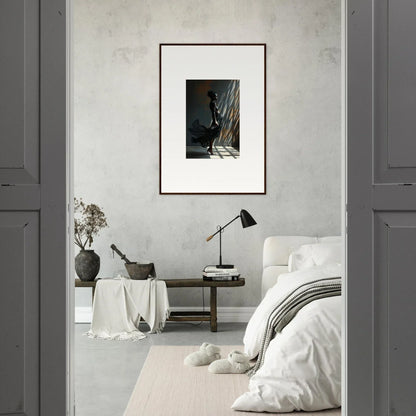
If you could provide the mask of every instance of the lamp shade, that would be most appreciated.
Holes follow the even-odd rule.
[[[253,217],[250,214],[250,213],[243,209],[240,212],[240,216],[243,229],[257,224]]]

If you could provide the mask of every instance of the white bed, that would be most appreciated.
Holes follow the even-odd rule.
[[[236,410],[262,412],[274,412],[313,411],[339,407],[341,400],[341,300],[340,296],[331,295],[320,299],[314,300],[302,307],[283,329],[276,334],[264,351],[264,362],[251,378],[248,392],[237,398],[232,407]],[[245,352],[252,358],[256,357],[263,348],[265,331],[272,313],[292,293],[307,285],[337,280],[340,291],[341,261],[341,237],[322,237],[275,236],[267,238],[264,244],[263,262],[262,291],[263,299],[248,323],[244,339]]]
[[[263,254],[262,294],[263,299],[268,289],[275,285],[280,275],[288,272],[288,262],[290,254],[303,245],[319,243],[341,243],[341,236],[336,236],[314,237],[308,236],[273,236],[266,238],[264,243]]]

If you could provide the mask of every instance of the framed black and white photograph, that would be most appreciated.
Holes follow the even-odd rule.
[[[265,171],[265,118],[266,102],[265,98],[266,80],[265,44],[160,44],[160,194],[266,194]]]

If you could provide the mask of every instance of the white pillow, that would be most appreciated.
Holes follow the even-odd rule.
[[[331,263],[341,263],[342,257],[342,247],[341,243],[319,243],[315,244],[302,245],[299,249],[290,254],[288,262],[288,268],[289,272],[308,269],[315,266],[319,266]]]

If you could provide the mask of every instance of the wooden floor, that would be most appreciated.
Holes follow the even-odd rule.
[[[209,373],[206,366],[200,367],[190,367],[183,365],[183,359],[190,353],[198,349],[194,346],[153,346],[150,350],[126,410],[125,416],[212,416],[267,415],[267,413],[243,412],[235,412],[229,407],[237,397],[247,391],[249,378],[245,374],[239,375],[231,374],[217,375]],[[339,409],[309,413],[303,412],[291,413],[301,416],[340,416],[341,413]],[[230,350],[243,348],[238,346],[222,346],[222,355],[226,356]]]

